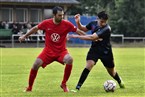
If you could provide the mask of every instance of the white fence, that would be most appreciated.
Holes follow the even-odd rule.
[[[124,37],[124,35],[122,34],[111,34],[111,37],[116,38],[121,38],[121,42],[122,46],[127,40],[135,40],[133,41],[138,40],[139,40],[143,42],[144,45],[145,43],[145,37]],[[33,34],[35,35],[30,35],[30,37],[34,37],[37,39],[35,40],[29,40],[31,41],[35,41],[36,47],[40,47],[40,42],[43,42],[44,44],[44,40],[38,40],[38,37],[42,37],[43,36],[44,37],[46,35]],[[21,35],[15,34],[13,34],[12,37],[12,47],[15,47],[15,42],[19,40],[17,39],[16,41],[15,38],[16,36],[17,38]],[[74,42],[73,44],[75,44]]]
[[[42,41],[42,40],[38,40],[39,39],[39,37],[44,37],[45,35],[43,35],[42,34],[40,35],[40,34],[33,34],[28,37],[36,37],[36,40],[30,40],[30,41],[36,41],[36,46],[39,47],[39,43],[40,43],[40,41]],[[18,34],[14,34],[12,35],[12,48],[15,47],[15,41],[18,41],[18,37],[22,36]],[[17,40],[15,40],[15,37],[17,37]],[[43,41],[44,41],[44,40]]]
[[[111,37],[117,37],[115,38],[120,37],[121,39],[121,41],[123,45],[125,41],[130,40],[135,40],[133,41],[138,40],[139,40],[143,42],[144,44],[145,42],[145,37],[124,37],[124,35],[122,34],[111,34]]]

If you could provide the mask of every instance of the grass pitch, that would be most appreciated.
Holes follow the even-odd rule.
[[[54,62],[46,67],[45,69],[40,68],[36,79],[34,85],[33,92],[29,93],[24,93],[23,91],[27,85],[29,74],[30,69],[38,54],[41,52],[42,48],[0,48],[0,97],[86,97],[140,97],[145,97],[145,48],[113,48],[114,57],[117,71],[124,81],[125,83],[126,88],[124,89],[120,89],[118,85],[114,93],[106,93],[103,88],[103,84],[106,80],[111,79],[113,80],[106,71],[101,62],[99,61],[90,73],[87,79],[83,85],[80,91],[76,93],[64,93],[60,87],[60,84],[63,77],[63,74],[64,66],[56,62]],[[71,76],[68,82],[68,86],[70,90],[75,88],[76,85],[79,79],[81,73],[85,66],[85,59],[87,54],[88,48],[68,48],[68,49],[74,60],[73,68]]]

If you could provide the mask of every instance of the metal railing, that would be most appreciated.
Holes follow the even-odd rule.
[[[143,41],[143,45],[145,42],[145,37],[124,37],[124,35],[122,34],[111,34],[111,38],[112,37],[120,38],[119,37],[121,38],[121,43],[122,45],[129,40],[135,40],[133,41],[138,40]],[[36,46],[39,47],[40,47],[40,42],[43,42],[44,44],[44,40],[38,40],[38,38],[39,37],[43,37],[41,36],[45,37],[45,35],[35,34],[33,34],[28,37],[33,37],[37,38],[37,39],[33,40],[30,40],[31,42],[34,41],[36,42]],[[13,34],[11,40],[12,44],[12,48],[15,47],[15,42],[19,40],[17,39],[16,41],[15,37],[18,37],[22,35],[17,34]],[[76,43],[72,42],[74,43],[72,44],[78,44]],[[29,42],[28,41],[28,43],[29,43]],[[84,41],[84,43],[85,43],[85,42]]]
[[[44,37],[46,35],[34,34],[33,34],[28,37],[36,37],[38,38],[35,40],[37,44],[37,47],[39,47],[39,43],[40,41],[38,39],[41,35],[42,36]],[[16,37],[20,37],[22,35],[17,34],[13,34],[12,37],[12,41],[11,39],[12,43],[12,48],[16,46],[14,46],[15,40],[14,38]],[[32,41],[31,39],[30,41]],[[18,41],[18,40],[17,39],[17,41]]]

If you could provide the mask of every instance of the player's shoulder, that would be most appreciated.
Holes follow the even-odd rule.
[[[91,26],[98,26],[98,21],[94,20],[96,21],[91,21],[86,25]]]
[[[106,28],[111,31],[111,28],[109,24],[108,25],[107,23]]]
[[[95,20],[94,21],[90,21],[89,24],[97,24],[99,22]]]
[[[63,19],[62,22],[68,24],[73,24],[68,20]]]
[[[98,21],[96,20],[92,21],[90,22],[92,23],[98,23]]]
[[[51,17],[50,19],[46,19],[41,22],[43,22],[48,23],[53,21]]]

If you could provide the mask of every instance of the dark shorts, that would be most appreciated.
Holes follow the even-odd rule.
[[[113,55],[111,47],[110,50],[104,51],[99,50],[101,49],[96,49],[98,50],[90,48],[89,52],[88,52],[86,60],[92,60],[96,63],[98,60],[99,59],[100,59],[104,66],[109,68],[113,68],[115,65],[114,64],[114,60]]]

